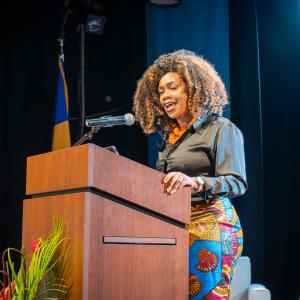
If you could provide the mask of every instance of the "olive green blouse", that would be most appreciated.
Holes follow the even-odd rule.
[[[214,116],[205,116],[197,120],[179,139],[174,145],[166,144],[163,150],[159,152],[157,163],[157,169],[162,172],[166,173],[178,171],[192,177],[201,175],[205,183],[205,192],[199,193],[192,191],[192,201],[207,200],[213,197],[225,197],[232,198],[244,194],[247,188],[245,168],[245,164],[243,138],[241,131],[229,120],[223,117]]]

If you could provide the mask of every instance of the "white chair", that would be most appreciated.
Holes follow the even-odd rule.
[[[250,258],[246,256],[242,256],[239,260],[237,265],[231,285],[231,293],[229,299],[232,300],[271,300],[271,296],[270,292],[264,285],[260,284],[251,284],[251,267]]]

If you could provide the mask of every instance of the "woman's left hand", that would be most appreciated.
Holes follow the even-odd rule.
[[[174,194],[175,192],[183,187],[189,187],[193,188],[195,184],[194,179],[180,172],[169,172],[163,179],[163,183],[165,186],[165,191],[169,194]]]

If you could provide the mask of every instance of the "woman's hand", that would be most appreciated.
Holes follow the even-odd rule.
[[[175,192],[183,187],[189,187],[194,188],[196,184],[197,184],[193,178],[188,176],[183,173],[179,172],[169,172],[163,179],[163,183],[165,186],[165,191],[169,194],[174,194]]]

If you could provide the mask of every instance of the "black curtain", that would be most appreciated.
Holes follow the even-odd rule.
[[[51,147],[54,109],[58,69],[56,62],[59,49],[58,39],[65,10],[64,3],[69,3],[75,11],[78,2],[86,3],[88,1],[67,1],[54,0],[50,1],[27,1],[2,4],[1,15],[1,26],[0,113],[0,186],[1,190],[0,245],[0,252],[9,247],[21,248],[22,201],[25,195],[26,157],[50,151]],[[108,114],[121,115],[132,110],[132,98],[137,80],[146,68],[146,20],[145,3],[141,1],[133,2],[131,8],[125,1],[94,1],[102,4],[102,13],[107,17],[104,30],[102,35],[86,35],[86,114],[103,113],[120,108]],[[77,137],[78,125],[77,80],[79,65],[79,35],[77,31],[78,22],[83,22],[82,11],[76,11],[69,18],[66,25],[65,42],[65,71],[70,97],[71,136],[74,144]],[[115,145],[120,154],[147,165],[147,140],[138,126],[101,129],[92,142],[102,146]]]
[[[7,246],[20,248],[21,242],[22,200],[25,194],[25,165],[27,156],[44,152],[50,150],[52,128],[51,123],[53,107],[53,99],[55,99],[56,67],[56,42],[62,9],[57,5],[30,3],[6,3],[5,7],[1,9],[1,68],[0,72],[1,80],[0,84],[1,96],[0,108],[1,114],[1,144],[0,148],[1,166],[1,175],[0,179],[1,189],[1,220],[0,243],[1,253]]]
[[[252,261],[252,277],[254,282],[263,282],[271,291],[272,299],[298,299],[300,294],[298,248],[300,234],[298,216],[300,207],[298,194],[299,144],[299,105],[300,93],[299,86],[300,80],[299,73],[300,62],[299,58],[300,48],[300,12],[299,1],[294,0],[286,1],[234,1],[230,1],[230,49],[232,115],[233,119],[240,127],[244,133],[249,189],[242,202],[237,203],[245,231],[245,254],[250,256]]]
[[[299,261],[297,255],[300,234],[298,216],[300,210],[298,197],[299,141],[299,106],[300,92],[299,88],[300,16],[299,0],[286,1],[272,0],[255,1],[251,0],[240,1],[232,0],[230,4],[230,63],[232,119],[244,132],[249,188],[247,194],[235,203],[240,214],[245,234],[245,255],[251,256],[253,281],[265,283],[272,293],[272,299],[298,299],[300,292],[298,280]],[[64,12],[64,2],[57,0],[44,2],[30,1],[2,5],[0,23],[1,36],[0,61],[0,184],[1,191],[0,251],[9,246],[21,248],[22,201],[25,194],[25,169],[27,156],[50,151],[57,75],[56,57],[58,50],[57,40]],[[130,111],[135,84],[146,67],[146,26],[144,1],[133,1],[134,9],[129,9],[124,1],[105,1],[108,19],[102,36],[87,36],[86,43],[87,66],[86,75],[86,113],[105,112],[117,107],[124,107],[112,114],[122,114]],[[103,129],[93,141],[101,146],[116,145],[121,154],[147,165],[147,147],[146,138],[138,127]],[[66,60],[66,71],[71,100],[70,115],[76,118],[78,114],[77,103],[78,39],[76,32],[77,19],[74,15],[68,22],[65,48]],[[78,129],[78,120],[74,119],[71,123],[73,143]]]

